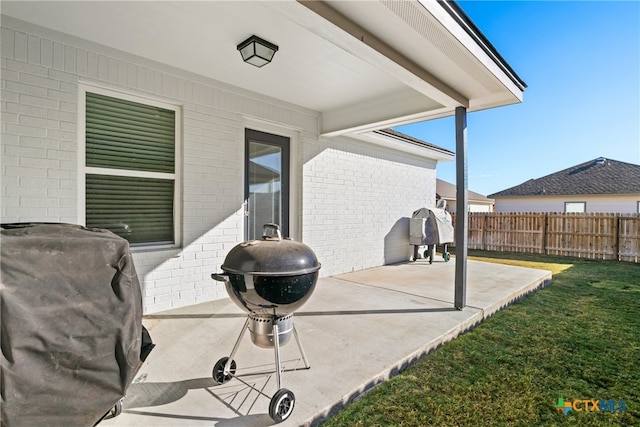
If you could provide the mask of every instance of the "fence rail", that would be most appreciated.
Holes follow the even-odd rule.
[[[468,215],[468,249],[537,253],[597,259],[622,261],[640,263],[640,214],[590,213],[583,214],[573,213],[493,213],[475,212]],[[452,214],[454,226],[456,214]]]

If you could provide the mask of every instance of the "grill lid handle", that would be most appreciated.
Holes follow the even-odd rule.
[[[282,240],[282,237],[281,232],[278,225],[274,223],[268,223],[263,225],[263,233],[262,238],[265,240]],[[271,234],[268,230],[272,230]]]

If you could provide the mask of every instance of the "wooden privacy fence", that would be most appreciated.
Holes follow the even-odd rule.
[[[468,238],[468,248],[473,249],[537,253],[607,260],[616,260],[640,263],[640,214],[586,213],[478,213],[469,213]],[[455,227],[455,214],[451,215]]]

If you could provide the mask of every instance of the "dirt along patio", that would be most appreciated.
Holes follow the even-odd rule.
[[[449,263],[437,258],[432,265],[424,260],[374,268],[352,273],[320,279],[311,298],[294,316],[294,323],[311,368],[306,369],[294,338],[280,350],[283,367],[282,386],[295,393],[295,406],[291,416],[279,425],[285,426],[314,425],[379,383],[393,376],[443,343],[470,329],[492,314],[531,292],[551,283],[551,272],[468,260],[466,308],[460,311],[453,308],[455,257]],[[234,358],[237,364],[236,378],[218,386],[212,379],[212,367],[221,357],[229,356],[247,316],[228,298],[145,316],[144,321],[156,346],[130,386],[120,415],[99,423],[105,426],[263,426],[275,424],[269,415],[269,401],[278,388],[274,368],[274,350],[254,346],[246,333]]]

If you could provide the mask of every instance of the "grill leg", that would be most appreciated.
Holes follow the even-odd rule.
[[[281,374],[280,358],[279,339],[279,330],[275,316],[273,319],[273,326],[272,330],[274,343],[275,357],[276,372],[277,384],[277,388],[279,391],[282,387]]]
[[[249,318],[248,316],[239,336],[225,365],[223,373],[224,375],[228,375],[230,372],[231,366],[232,361],[233,363],[233,358],[235,355],[242,339],[249,325]]]
[[[298,347],[302,356],[305,368],[305,369],[309,369],[310,365],[300,341],[299,338],[297,331],[294,324],[293,329],[294,337],[295,337]]]

